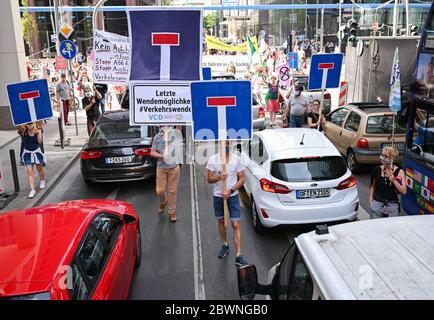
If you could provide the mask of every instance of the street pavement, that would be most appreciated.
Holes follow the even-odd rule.
[[[103,198],[127,201],[133,204],[141,219],[140,224],[142,239],[143,260],[141,266],[135,273],[130,293],[130,299],[167,299],[171,300],[196,299],[239,299],[238,293],[234,246],[232,238],[232,229],[228,229],[228,237],[232,252],[224,259],[218,259],[217,254],[221,246],[212,204],[212,187],[207,182],[207,173],[204,165],[182,165],[182,174],[178,191],[178,205],[177,210],[178,222],[171,224],[166,213],[162,215],[158,214],[158,200],[155,193],[155,179],[138,182],[112,183],[88,186],[83,182],[80,172],[80,163],[77,159],[70,167],[68,171],[45,198],[42,204],[79,199],[99,199]],[[256,234],[253,230],[250,218],[250,203],[242,192],[242,231],[243,255],[248,262],[256,265],[260,282],[266,282],[268,270],[280,261],[293,239],[301,233],[313,230],[314,226],[280,227],[269,231],[264,234]],[[362,207],[367,208],[367,194],[369,186],[369,175],[364,174],[357,176]],[[366,219],[366,213],[362,210],[359,215],[359,219]]]

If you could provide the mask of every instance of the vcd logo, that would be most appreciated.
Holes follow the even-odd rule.
[[[152,115],[148,115],[149,119],[154,121],[163,120],[163,115],[159,114],[150,114]]]

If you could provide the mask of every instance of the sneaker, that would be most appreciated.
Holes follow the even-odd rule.
[[[41,180],[43,181],[40,181],[40,189],[44,189],[46,187],[45,180]]]
[[[223,245],[218,255],[218,258],[222,259],[223,258],[230,252],[230,249],[228,245]]]
[[[236,266],[239,266],[240,267],[248,264],[246,260],[240,255],[241,256],[236,257],[236,261],[235,262]]]
[[[36,191],[33,189],[32,189],[29,194],[28,197],[29,198],[34,198],[36,195]]]

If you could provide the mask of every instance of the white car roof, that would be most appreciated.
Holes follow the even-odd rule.
[[[314,277],[326,299],[383,299],[387,300],[420,299],[434,299],[434,215],[420,215],[360,221],[329,227],[329,234],[319,236],[312,232],[300,235],[295,240],[306,264]]]
[[[322,133],[315,129],[305,128],[287,128],[283,129],[269,129],[261,131],[257,133],[261,138],[272,160],[306,157],[309,156],[341,156],[339,152],[336,148]],[[304,134],[303,145],[299,144],[302,140]]]

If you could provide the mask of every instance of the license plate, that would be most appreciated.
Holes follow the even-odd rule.
[[[394,147],[397,149],[401,150],[404,149],[404,143],[394,143]],[[382,149],[387,146],[392,146],[392,144],[390,143],[383,143],[385,144],[381,144],[381,149]]]
[[[106,158],[105,160],[106,164],[115,164],[128,163],[132,162],[132,156],[126,156],[124,157],[118,157]]]
[[[323,189],[301,190],[298,190],[296,193],[297,199],[317,198],[330,197],[330,190],[329,188],[325,188]]]

